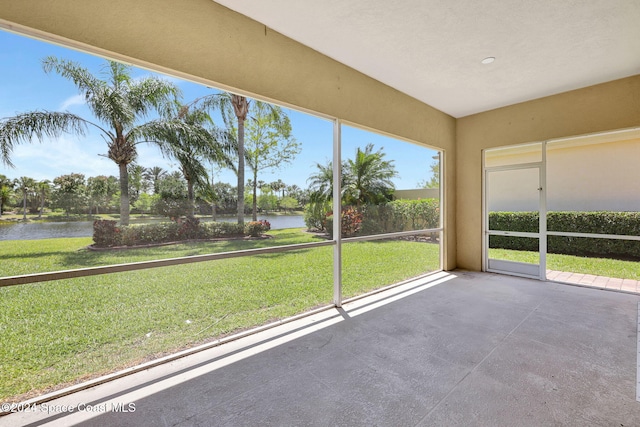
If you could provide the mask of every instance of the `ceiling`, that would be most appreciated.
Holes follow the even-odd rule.
[[[640,0],[347,0],[214,0],[371,77],[455,117],[460,117],[528,100],[634,75],[640,74]],[[495,57],[495,62],[485,65],[480,62],[487,57]]]

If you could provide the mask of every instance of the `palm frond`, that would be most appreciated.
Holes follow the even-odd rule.
[[[178,87],[174,84],[166,80],[156,77],[148,77],[132,83],[128,87],[126,100],[132,108],[136,115],[145,116],[152,110],[157,111],[161,116],[166,117],[170,115],[174,115],[176,111],[174,101],[179,98],[181,93]]]
[[[63,77],[72,81],[87,100],[94,96],[95,92],[106,85],[106,83],[92,75],[86,68],[75,62],[66,60],[59,59],[53,56],[49,56],[42,60],[43,69],[47,73],[54,71]]]
[[[64,133],[72,133],[81,135],[85,134],[87,124],[93,124],[76,115],[70,113],[66,113],[43,111],[36,111],[18,115],[0,120],[0,159],[6,165],[12,167],[13,165],[10,159],[10,155],[16,145],[21,143],[30,142],[34,139],[41,141],[46,137],[52,138],[56,138],[60,136]]]

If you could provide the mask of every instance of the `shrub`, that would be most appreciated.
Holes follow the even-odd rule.
[[[265,232],[270,230],[270,223],[264,219],[260,221],[253,221],[246,223],[245,228],[245,233],[253,237],[257,237],[261,236]]]
[[[199,219],[192,216],[188,216],[183,221],[178,222],[180,226],[178,234],[179,240],[195,239],[199,238],[201,234],[199,228],[200,223]]]
[[[636,212],[548,212],[547,217],[547,229],[553,231],[621,235],[640,235],[640,213]],[[583,256],[595,256],[640,259],[640,241],[632,241],[609,239],[560,236],[548,236],[548,252],[552,253]],[[537,212],[491,212],[489,216],[490,229],[510,231],[537,232],[539,217]],[[517,250],[538,251],[538,239],[508,236],[491,236],[490,247]]]
[[[199,227],[202,238],[209,239],[232,236],[240,236],[244,235],[244,225],[240,225],[236,223],[222,222],[210,222],[206,223],[201,223]]]
[[[342,237],[350,237],[356,235],[360,229],[363,219],[363,214],[354,207],[345,207],[341,213],[341,231]],[[326,219],[326,228],[331,238],[333,238],[333,212],[328,212]]]
[[[121,244],[121,237],[120,230],[117,226],[117,222],[112,220],[96,220],[93,224],[93,241],[97,247],[112,247]]]
[[[271,225],[269,221],[267,220],[259,220],[258,223],[259,221],[262,225],[264,229],[264,232],[267,232],[271,230]]]
[[[304,220],[306,225],[309,230],[322,231],[326,231],[326,223],[327,215],[331,210],[331,202],[325,202],[312,202],[308,203],[305,207],[304,214]]]
[[[146,224],[138,224],[120,227],[116,227],[116,221],[107,221],[99,220],[94,222],[94,241],[96,247],[130,246],[163,243],[194,239],[211,239],[215,238],[243,236],[245,232],[244,226],[233,223],[220,222],[200,223],[198,219],[192,217],[180,222],[165,222]],[[268,221],[258,221],[259,235],[271,229]]]
[[[363,222],[359,233],[364,235],[418,230],[421,229],[438,228],[439,224],[439,199],[427,199],[411,200],[401,199],[380,205],[366,205],[362,207],[363,217]]]
[[[186,214],[189,210],[191,206],[191,202],[187,199],[174,197],[163,197],[161,198],[156,198],[152,207],[152,211],[166,217],[171,219],[178,218]]]

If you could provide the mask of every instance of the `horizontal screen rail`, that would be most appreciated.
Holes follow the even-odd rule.
[[[534,232],[526,232],[508,231],[490,230],[485,233],[489,235],[502,236],[524,237],[535,238],[540,238],[540,233]]]
[[[14,276],[0,278],[0,287],[4,287],[18,285],[48,281],[83,277],[138,270],[162,267],[241,257],[265,254],[277,253],[328,246],[332,246],[337,243],[333,240],[328,240],[323,242],[314,242],[244,250],[174,258],[163,259],[121,264],[76,269]]]
[[[591,238],[611,239],[618,240],[640,241],[640,236],[624,235],[603,234],[583,233],[569,232],[547,231],[546,234],[552,236],[570,237]]]
[[[399,237],[417,235],[429,233],[434,233],[438,232],[443,231],[443,228],[435,228],[433,229],[426,229],[411,231],[396,232],[392,233],[376,234],[364,236],[351,237],[342,239],[342,242],[346,243],[350,242],[363,241],[378,240]]]

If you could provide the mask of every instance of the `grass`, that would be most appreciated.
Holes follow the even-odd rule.
[[[197,255],[266,247],[319,241],[319,238],[311,234],[302,232],[302,229],[288,229],[286,230],[275,230],[269,233],[276,238],[259,240],[233,240],[214,242],[196,242],[149,248],[133,249],[118,251],[94,252],[85,249],[92,243],[91,237],[75,238],[31,240],[5,241],[0,241],[0,258],[4,259],[0,266],[0,277],[42,272],[135,262],[139,261]]]
[[[332,297],[332,246],[290,252],[214,261],[186,265],[24,285],[0,289],[0,401],[16,401],[79,381],[131,366],[154,357],[214,339],[241,330],[300,313],[315,307],[330,304]],[[313,241],[317,238],[298,229],[272,231],[273,239],[189,244],[116,252],[90,252],[82,249],[91,239],[59,239],[0,242],[1,270],[4,275],[132,261]],[[398,240],[346,243],[343,247],[343,279],[346,298],[438,268],[439,245]]]
[[[599,276],[612,277],[626,279],[640,280],[640,262],[602,258],[595,258],[556,254],[547,254],[547,269],[569,272],[574,272]],[[535,252],[498,249],[490,249],[489,254],[492,259],[497,259],[530,263],[539,264],[539,253]]]

